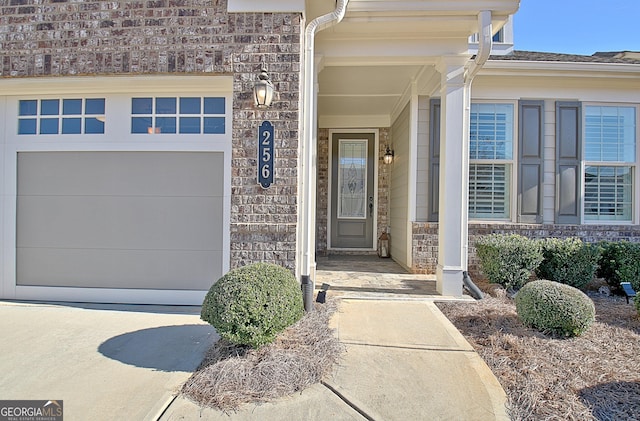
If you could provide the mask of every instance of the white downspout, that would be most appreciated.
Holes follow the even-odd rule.
[[[478,16],[479,36],[479,42],[478,51],[475,58],[471,63],[465,74],[465,82],[470,84],[475,76],[487,61],[491,53],[493,39],[492,28],[492,15],[491,11],[485,10],[480,12]]]
[[[488,10],[483,10],[478,14],[479,42],[478,51],[475,58],[470,64],[465,73],[464,82],[464,105],[465,109],[463,123],[463,132],[468,139],[464,142],[463,159],[463,166],[467,175],[463,177],[464,182],[463,191],[466,196],[465,203],[468,205],[463,208],[463,219],[465,227],[463,230],[464,236],[462,243],[463,247],[462,253],[465,270],[468,270],[468,212],[469,148],[470,126],[471,92],[472,84],[474,78],[481,69],[488,59],[491,53],[493,40],[492,27],[492,12]]]
[[[305,30],[304,68],[302,97],[303,101],[303,119],[302,140],[299,147],[301,163],[299,178],[300,196],[298,224],[299,252],[297,256],[297,265],[301,280],[303,290],[306,310],[310,311],[313,307],[313,293],[315,286],[311,274],[315,261],[315,198],[317,143],[317,125],[316,112],[317,94],[315,89],[316,79],[316,73],[314,51],[315,37],[316,33],[329,27],[338,24],[344,17],[349,0],[338,0],[334,11],[316,18],[309,23]]]

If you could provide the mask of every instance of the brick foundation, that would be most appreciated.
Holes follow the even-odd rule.
[[[562,238],[577,237],[586,242],[594,243],[600,241],[615,241],[626,240],[632,242],[640,242],[640,226],[624,225],[620,226],[604,225],[565,225],[545,224],[541,225],[533,224],[498,223],[473,223],[469,223],[469,256],[468,267],[471,277],[481,277],[479,262],[476,256],[474,244],[478,237],[491,234],[517,234],[536,239],[553,237]],[[420,222],[413,224],[413,264],[412,271],[416,273],[435,273],[437,264],[438,242],[438,223],[426,223]]]

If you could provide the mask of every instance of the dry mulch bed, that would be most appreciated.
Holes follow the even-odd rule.
[[[271,401],[283,396],[294,394],[319,381],[326,374],[332,370],[343,349],[333,330],[329,326],[329,320],[337,308],[336,301],[330,300],[323,304],[315,304],[315,310],[305,314],[301,320],[278,335],[275,341],[256,350],[249,347],[235,345],[221,339],[208,350],[201,365],[183,386],[180,393],[203,407],[210,407],[226,411],[237,410],[244,403],[258,403]]]
[[[508,395],[511,420],[640,420],[640,319],[633,304],[627,304],[624,298],[601,296],[596,293],[590,293],[596,308],[596,321],[588,331],[578,338],[551,337],[524,326],[519,322],[513,300],[494,289],[493,294],[475,304],[439,303],[438,306],[472,345],[493,371]]]

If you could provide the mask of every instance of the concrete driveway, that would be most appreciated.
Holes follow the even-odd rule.
[[[136,420],[157,419],[164,409],[171,401],[176,391],[199,364],[204,353],[218,337],[213,328],[199,319],[200,307],[187,307],[73,304],[40,304],[0,301],[0,400],[64,400],[64,420],[106,420],[123,419]]]

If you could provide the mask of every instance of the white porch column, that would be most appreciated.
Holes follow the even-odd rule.
[[[439,207],[437,291],[443,295],[462,296],[463,272],[467,270],[468,224],[468,158],[469,150],[468,129],[469,113],[464,75],[467,57],[443,57],[438,66],[441,76],[441,117],[440,156]]]

